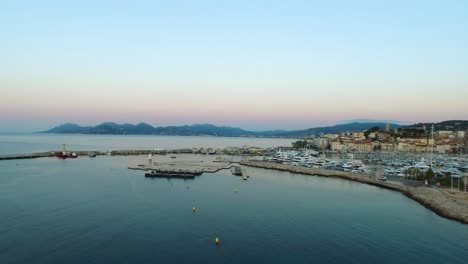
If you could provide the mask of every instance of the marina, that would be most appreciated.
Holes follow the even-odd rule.
[[[468,218],[466,214],[466,207],[461,206],[468,198],[461,196],[450,200],[454,203],[446,204],[440,202],[452,194],[447,192],[466,192],[466,186],[468,159],[466,155],[435,155],[431,158],[428,154],[400,153],[381,151],[367,152],[359,151],[344,153],[320,152],[310,149],[297,150],[285,147],[272,148],[244,147],[210,148],[190,148],[174,149],[156,148],[144,150],[97,150],[67,151],[63,145],[62,152],[52,151],[39,153],[16,155],[2,155],[0,159],[27,159],[44,157],[64,159],[69,158],[76,160],[99,157],[116,157],[120,156],[135,157],[136,161],[128,166],[127,169],[143,171],[144,178],[188,179],[192,180],[206,173],[212,174],[224,170],[231,170],[231,174],[239,176],[243,182],[249,178],[245,170],[246,167],[267,168],[282,171],[287,171],[301,174],[340,178],[398,191],[436,212],[440,215],[466,223]],[[429,169],[434,170],[434,179],[425,181],[420,175],[427,173]],[[444,186],[438,186],[436,180],[444,181]],[[423,191],[428,189],[438,190],[437,192]],[[460,208],[455,213],[452,208]],[[64,152],[64,156],[56,155]]]

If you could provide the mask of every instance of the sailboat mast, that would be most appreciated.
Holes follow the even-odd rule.
[[[434,124],[432,124],[431,133],[431,160],[430,165],[432,169],[433,163],[433,155],[434,139]]]

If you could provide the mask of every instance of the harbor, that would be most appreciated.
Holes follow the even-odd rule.
[[[11,228],[2,241],[7,244],[24,234],[24,229],[33,230],[56,245],[64,240],[75,241],[84,229],[87,235],[77,241],[85,251],[89,245],[109,245],[109,241],[124,241],[128,247],[138,245],[132,253],[139,256],[148,252],[147,257],[155,256],[152,250],[155,246],[168,252],[176,245],[190,251],[190,257],[176,260],[190,263],[199,251],[222,250],[247,251],[255,247],[249,243],[264,244],[278,251],[285,250],[283,243],[290,250],[305,243],[326,243],[332,234],[350,244],[363,232],[355,227],[364,226],[376,231],[363,236],[370,247],[382,254],[388,253],[397,238],[403,249],[406,242],[416,238],[421,251],[425,248],[424,242],[437,245],[444,237],[457,237],[453,243],[443,245],[450,256],[464,254],[467,226],[438,216],[417,203],[396,192],[334,177],[322,177],[240,165],[250,178],[242,182],[240,176],[233,176],[231,170],[221,170],[215,173],[205,173],[192,179],[166,178],[146,178],[144,170],[129,170],[128,166],[147,165],[147,155],[135,156],[118,156],[93,158],[83,157],[71,160],[61,160],[53,158],[1,162],[0,168],[3,181],[0,188],[5,197],[17,200],[16,204],[5,203],[2,209],[3,228]],[[183,162],[193,160],[203,164],[209,159],[216,160],[217,156],[181,154],[172,159],[168,155],[153,157],[155,162]],[[55,248],[49,244],[39,248],[27,235],[14,253],[21,252],[26,246],[29,250],[50,249],[53,253]],[[304,234],[302,241],[289,241],[290,232]],[[323,261],[332,251],[323,254],[317,250],[310,253],[310,261],[320,253]],[[390,237],[381,235],[379,230],[394,229]],[[51,217],[57,228],[49,229],[50,223],[45,216]],[[117,254],[114,246],[109,246],[106,253]],[[26,224],[18,224],[25,216],[32,220]],[[271,242],[273,236],[281,240],[280,244]],[[215,237],[219,237],[219,249],[215,244]],[[169,255],[166,261],[170,262],[175,258]],[[194,258],[203,262],[209,259]],[[426,234],[422,240],[418,234]],[[93,262],[91,257],[83,260]],[[115,236],[116,229],[121,233]],[[257,233],[251,230],[264,230]],[[70,226],[71,222],[79,225]]]
[[[277,170],[300,174],[338,178],[362,183],[400,192],[442,216],[468,224],[468,198],[465,184],[467,176],[465,168],[468,164],[466,155],[436,155],[432,160],[423,154],[398,153],[386,152],[359,152],[339,153],[320,152],[308,149],[298,150],[285,147],[279,148],[239,147],[215,148],[196,148],[164,149],[160,148],[133,150],[77,150],[67,151],[63,145],[61,150],[27,154],[9,155],[0,155],[0,160],[44,158],[73,159],[92,158],[119,156],[133,156],[137,162],[128,166],[128,169],[143,171],[142,176],[149,178],[187,179],[192,180],[206,173],[214,173],[224,170],[230,170],[232,175],[238,176],[244,181],[250,177],[245,172],[245,167],[252,167]],[[424,173],[428,171],[429,165],[422,162],[424,158],[431,161],[433,170],[437,172],[442,171],[457,172],[446,175],[435,174],[433,180],[424,182],[419,176],[408,177],[401,171],[404,176],[390,173],[391,169],[398,170],[399,166],[407,166],[413,168],[417,168]],[[448,186],[437,186],[434,181],[438,179],[448,179],[452,179]]]

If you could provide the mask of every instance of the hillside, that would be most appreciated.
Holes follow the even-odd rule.
[[[446,120],[448,121],[437,122],[439,123],[434,123],[434,131],[453,131],[468,130],[468,120]],[[427,131],[430,131],[431,127],[433,123],[418,123],[411,125],[403,127],[406,128],[420,128],[425,127]]]
[[[382,122],[370,123],[366,123],[352,122],[354,123],[343,124],[331,126],[321,127],[312,128],[303,130],[291,131],[279,134],[282,136],[289,137],[301,137],[313,135],[326,134],[337,134],[358,131],[363,131],[369,129],[373,127],[378,127],[384,129],[387,124]],[[392,129],[401,127],[401,125],[395,124],[390,124],[390,128]]]

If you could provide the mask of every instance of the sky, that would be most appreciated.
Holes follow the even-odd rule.
[[[468,1],[395,0],[383,1],[271,1],[238,0],[232,1],[18,1],[0,1],[0,132],[43,130],[67,122],[90,126],[109,121],[121,123],[146,122],[154,126],[207,123],[240,127],[253,130],[306,128],[356,119],[397,120],[405,122],[429,122],[453,119],[468,119]]]

